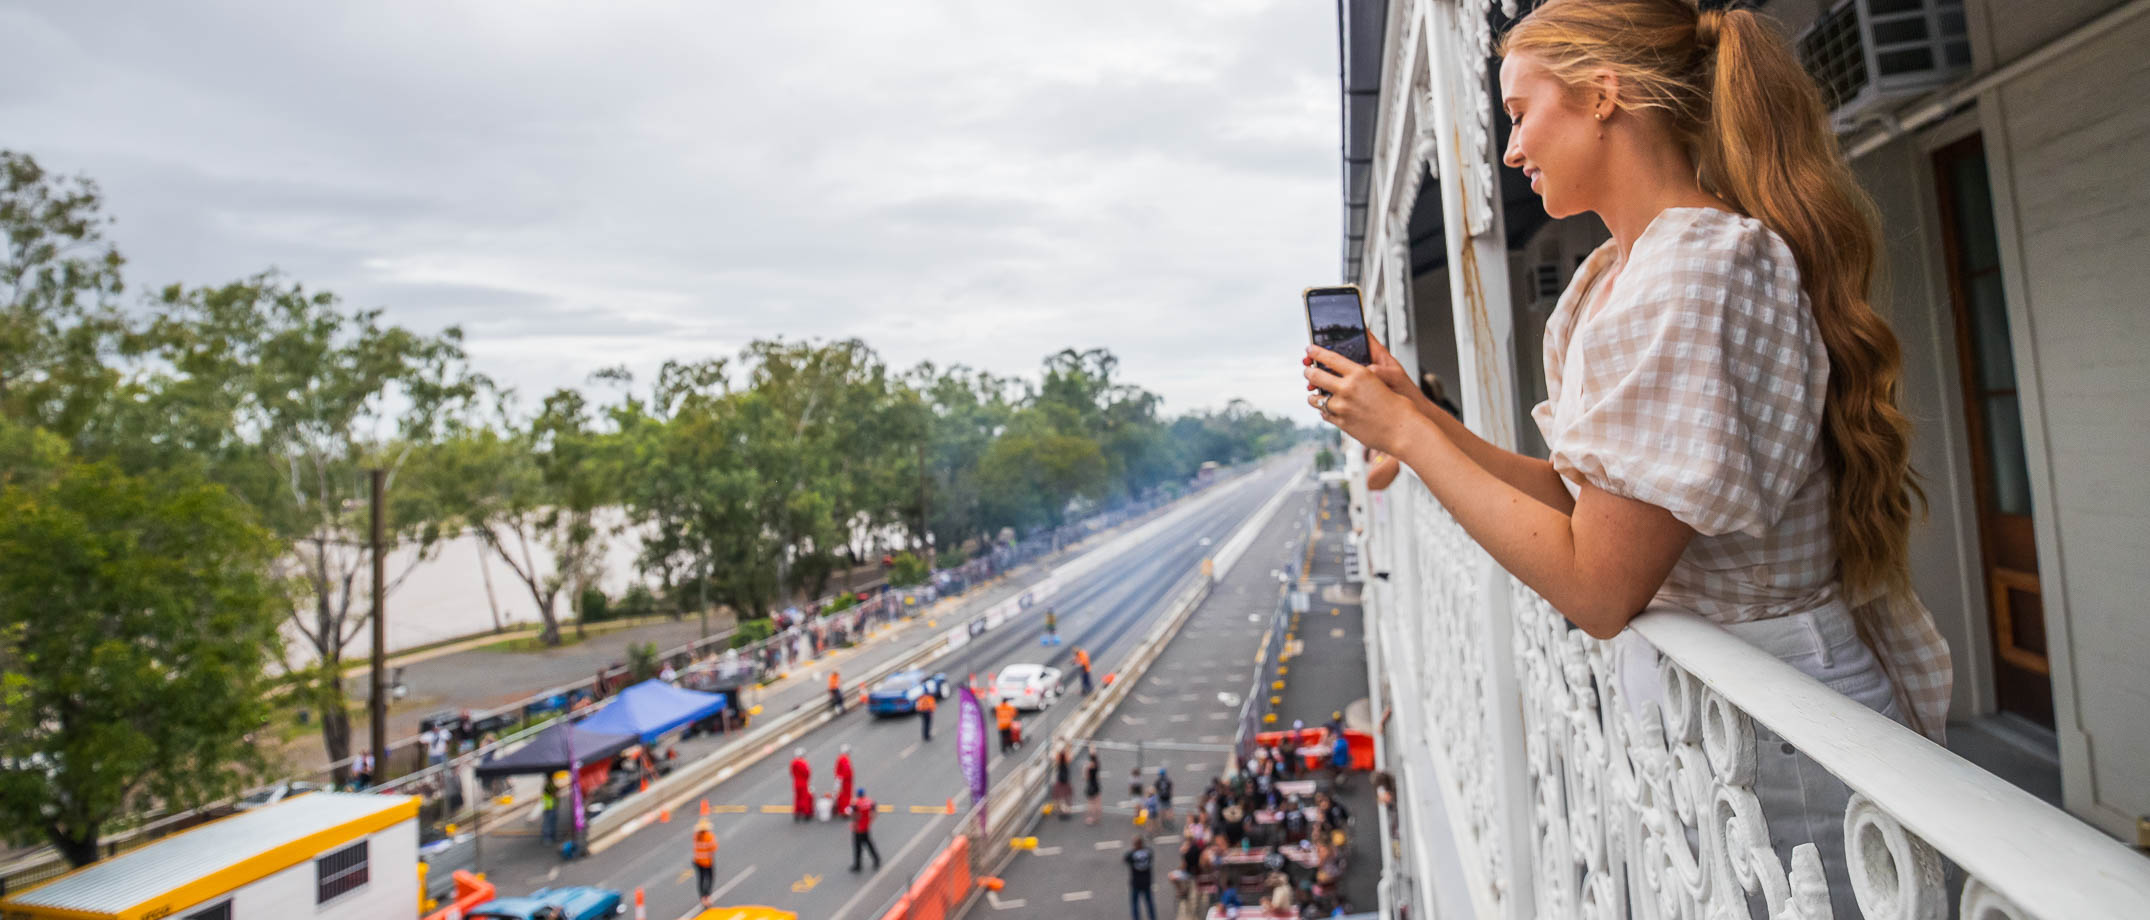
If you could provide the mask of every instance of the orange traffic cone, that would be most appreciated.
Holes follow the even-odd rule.
[[[635,920],[647,920],[644,894],[644,890],[639,887],[635,889],[634,897],[635,911]]]
[[[668,824],[670,820],[670,812],[668,808],[658,810],[658,822],[661,824]]]
[[[700,801],[699,810],[700,817],[708,817],[711,813],[711,809],[706,797]]]
[[[946,800],[946,814],[956,814],[956,810],[952,796]]]

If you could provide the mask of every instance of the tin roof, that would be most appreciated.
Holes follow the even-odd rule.
[[[92,917],[128,920],[189,907],[314,858],[327,851],[416,817],[418,804],[416,797],[322,792],[308,794],[211,822],[79,869],[43,885],[0,900],[0,913],[40,916]]]

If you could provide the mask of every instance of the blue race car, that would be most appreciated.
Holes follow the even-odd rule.
[[[591,887],[577,886],[543,889],[527,896],[499,898],[478,906],[463,916],[468,920],[601,920],[623,914],[626,909],[621,892]]]
[[[886,678],[872,690],[868,699],[868,711],[877,717],[909,714],[915,712],[918,699],[929,693],[939,700],[945,700],[950,692],[946,674],[931,674],[915,669],[897,673]]]

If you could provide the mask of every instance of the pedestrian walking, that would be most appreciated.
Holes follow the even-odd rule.
[[[834,713],[841,716],[845,710],[844,701],[839,672],[832,670],[829,677],[828,687]]]
[[[1172,801],[1173,797],[1173,782],[1166,767],[1160,764],[1154,786],[1159,802],[1160,809],[1158,813],[1161,817],[1168,819],[1173,817]]]
[[[1333,745],[1331,757],[1331,765],[1333,773],[1332,786],[1339,791],[1344,788],[1346,774],[1351,765],[1351,754],[1346,736],[1339,731],[1333,738]]]
[[[1041,644],[1054,645],[1060,642],[1057,630],[1057,616],[1053,609],[1049,608],[1045,613],[1045,636]]]
[[[1054,758],[1054,780],[1052,790],[1053,799],[1056,804],[1055,810],[1062,821],[1069,817],[1073,807],[1073,790],[1071,780],[1071,759],[1064,743],[1056,747]]]
[[[922,694],[916,706],[921,723],[922,741],[930,742],[932,734],[932,725],[934,713],[938,706],[935,694],[930,691]]]
[[[1074,652],[1074,659],[1078,667],[1081,681],[1081,693],[1085,696],[1089,695],[1093,687],[1090,657],[1086,650],[1078,647]]]
[[[835,762],[834,770],[839,786],[834,806],[835,814],[840,815],[848,814],[853,802],[853,785],[854,775],[852,762],[849,755],[851,749],[849,744],[842,744]]]
[[[1151,890],[1154,855],[1145,838],[1139,833],[1131,838],[1129,852],[1122,857],[1129,870],[1130,907],[1132,920],[1142,920],[1142,909],[1146,904],[1150,920],[1156,920],[1154,897]]]
[[[811,779],[811,769],[806,759],[806,752],[803,747],[795,748],[795,755],[790,767],[794,799],[793,817],[795,822],[803,822],[813,820],[813,804],[810,787]]]
[[[362,790],[372,785],[375,771],[375,759],[373,753],[369,750],[360,752],[354,763],[354,781],[356,788]]]
[[[548,843],[556,842],[559,819],[558,787],[553,776],[547,775],[541,793],[541,839]]]
[[[704,909],[710,907],[715,875],[714,858],[719,846],[708,819],[701,819],[696,824],[692,840],[692,864],[695,872],[699,902]]]
[[[447,746],[447,732],[445,728],[429,727],[420,733],[420,742],[426,754],[428,765],[437,765],[445,762]]]
[[[1085,824],[1096,825],[1101,818],[1102,810],[1100,771],[1100,762],[1093,744],[1089,750],[1085,770],[1085,782],[1084,793],[1088,802],[1088,812]]]
[[[1006,753],[1016,746],[1015,737],[1015,707],[1008,698],[1003,697],[995,708],[995,716],[1000,738],[1000,753]]]
[[[853,872],[862,871],[861,854],[872,854],[875,871],[880,868],[881,859],[870,835],[871,825],[876,812],[876,804],[866,793],[861,786],[853,802],[852,817],[853,862],[850,868]]]

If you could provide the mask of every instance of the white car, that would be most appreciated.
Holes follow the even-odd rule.
[[[1058,669],[1035,664],[1014,664],[1003,668],[994,681],[993,692],[998,697],[1008,699],[1016,708],[1033,711],[1042,711],[1052,704],[1059,694],[1062,672]]]

